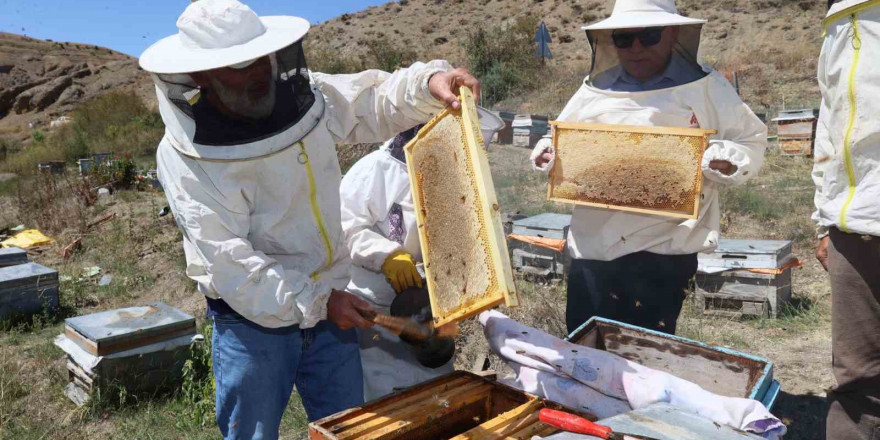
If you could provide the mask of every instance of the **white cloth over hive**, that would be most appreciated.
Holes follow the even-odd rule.
[[[607,352],[567,342],[530,327],[525,326],[496,311],[489,311],[481,314],[479,318],[491,349],[509,363],[516,373],[516,377],[504,381],[509,385],[540,396],[576,410],[591,412],[602,419],[656,403],[665,402],[718,423],[760,434],[767,438],[776,439],[785,434],[787,428],[759,402],[751,399],[720,396],[705,390],[695,384],[667,373],[651,369]]]
[[[721,74],[704,67],[709,73],[706,77],[680,86],[646,92],[617,92],[601,90],[584,83],[571,99],[558,117],[558,121],[647,126],[692,127],[717,130],[717,134],[710,137],[709,145],[702,159],[704,180],[698,219],[687,220],[582,206],[574,207],[568,238],[569,251],[573,258],[608,261],[636,252],[643,251],[666,255],[690,254],[712,249],[718,244],[720,228],[719,184],[734,185],[743,183],[761,170],[766,143],[766,127],[740,99],[736,91]],[[728,161],[738,168],[730,177],[708,167],[712,160]],[[546,148],[551,147],[552,141],[547,137],[538,142],[532,154],[531,163]],[[550,170],[552,162],[539,170]]]
[[[412,255],[415,262],[422,262],[421,249],[409,179],[406,164],[394,158],[388,150],[392,140],[388,140],[378,151],[372,152],[355,163],[342,180],[340,190],[343,234],[352,259],[351,278],[347,290],[370,302],[378,311],[388,314],[396,293],[380,269],[386,258],[396,252],[404,251]],[[378,326],[359,330],[361,360],[364,376],[364,400],[370,401],[388,394],[397,389],[414,385],[453,371],[453,360],[438,369],[423,367],[415,357],[411,347],[394,334]],[[393,204],[400,205],[405,231],[402,244],[388,238],[391,227],[388,216]]]

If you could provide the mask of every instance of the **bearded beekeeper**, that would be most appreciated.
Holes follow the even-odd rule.
[[[177,21],[179,32],[152,45],[141,55],[140,64],[153,78],[166,131],[157,151],[159,177],[184,238],[187,272],[207,299],[207,314],[213,318],[213,364],[216,387],[216,416],[224,438],[277,438],[280,419],[295,385],[311,421],[362,403],[363,393],[356,327],[371,326],[358,312],[370,306],[344,290],[349,282],[350,259],[342,236],[338,187],[341,175],[335,152],[335,143],[378,142],[427,120],[446,105],[459,106],[454,94],[460,86],[478,87],[477,81],[464,70],[453,70],[447,62],[419,63],[391,74],[376,70],[348,75],[327,75],[308,72],[301,44],[310,26],[305,19],[289,16],[258,17],[250,8],[234,0],[202,0],[190,4]]]
[[[823,24],[824,41],[818,65],[818,78],[822,99],[815,143],[813,178],[815,185],[815,211],[812,218],[818,224],[819,240],[815,254],[830,275],[832,308],[832,366],[837,385],[828,393],[829,407],[826,422],[826,438],[848,440],[877,438],[880,433],[880,124],[876,116],[880,106],[876,101],[880,88],[880,71],[875,57],[880,47],[880,0],[843,0],[829,3],[830,8]]]
[[[566,321],[571,332],[592,316],[601,316],[664,332],[674,333],[688,283],[697,270],[697,253],[714,248],[719,240],[720,218],[718,186],[740,184],[759,173],[766,144],[766,127],[741,100],[734,89],[722,75],[696,62],[701,30],[706,21],[679,15],[673,0],[618,0],[609,19],[584,27],[594,55],[591,72],[558,117],[560,121],[652,126],[693,127],[717,130],[701,161],[704,178],[698,219],[685,220],[580,206],[574,208],[568,240],[572,262],[568,282]],[[535,168],[546,171],[554,165],[554,149],[550,139],[541,139],[533,150],[532,159]]]
[[[356,162],[343,178],[340,188],[342,207],[342,226],[353,264],[351,278],[348,290],[364,299],[374,308],[386,314],[390,313],[397,294],[409,288],[423,288],[423,280],[415,265],[423,261],[404,147],[418,132],[420,125],[400,133],[379,148]],[[437,355],[415,351],[398,337],[381,327],[360,330],[361,360],[364,372],[364,397],[368,401],[453,371],[452,351],[448,360],[438,365]],[[503,127],[503,121],[485,109],[477,107],[483,138],[490,139],[494,132]]]

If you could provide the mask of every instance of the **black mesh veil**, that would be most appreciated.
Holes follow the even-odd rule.
[[[212,90],[199,88],[189,74],[156,75],[161,83],[169,102],[187,117],[195,127],[192,143],[211,146],[228,146],[252,143],[274,136],[297,124],[315,103],[315,95],[311,87],[308,70],[301,40],[300,40],[274,53],[267,55],[271,61],[273,80],[275,84],[275,104],[270,116],[257,120],[232,118],[214,108],[206,97]]]

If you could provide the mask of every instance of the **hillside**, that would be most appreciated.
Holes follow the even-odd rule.
[[[154,101],[152,84],[147,74],[138,68],[136,59],[127,55],[96,46],[82,44],[35,39],[24,36],[0,32],[0,136],[24,139],[30,136],[27,127],[29,122],[33,122],[35,126],[45,128],[53,120],[65,114],[78,104],[109,90],[133,90],[149,103]]]
[[[364,56],[370,41],[385,38],[415,51],[421,59],[444,58],[460,65],[466,62],[462,44],[473,30],[512,23],[520,16],[531,15],[544,20],[551,33],[554,58],[548,66],[561,72],[571,84],[543,92],[567,94],[589,67],[590,51],[581,26],[600,20],[610,14],[614,0],[401,0],[332,19],[315,27],[310,33],[308,44],[355,56]],[[825,12],[824,2],[781,0],[679,0],[678,5],[682,14],[710,20],[703,30],[702,55],[709,64],[725,72],[737,71],[743,97],[758,112],[773,113],[783,107],[816,106],[820,96],[814,81],[820,42],[820,22]],[[501,104],[518,111],[558,112],[560,99],[542,99],[534,93]]]

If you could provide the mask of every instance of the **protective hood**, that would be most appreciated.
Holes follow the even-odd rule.
[[[673,52],[686,62],[699,66],[698,55],[702,26],[708,21],[681,16],[673,0],[617,0],[611,15],[606,19],[582,28],[586,32],[592,51],[592,63],[589,78],[595,78],[600,74],[619,65],[620,61],[612,39],[612,33],[619,29],[679,26],[678,40],[673,47]]]
[[[272,81],[274,85],[275,103],[270,115],[258,120],[234,119],[216,110],[207,96],[214,91],[198,87],[189,74],[151,74],[156,87],[160,113],[165,124],[167,137],[174,148],[187,156],[207,160],[245,160],[274,154],[293,145],[308,134],[317,125],[324,113],[324,96],[310,84],[310,78],[300,40],[274,53],[267,55],[272,65]]]
[[[612,39],[612,34],[615,29],[595,29],[586,31],[592,52],[592,59],[591,68],[588,79],[588,83],[601,74],[620,65],[620,60]],[[680,25],[677,41],[673,47],[673,56],[677,55],[685,62],[698,67],[703,70],[699,62],[699,51],[701,32],[703,24]]]

